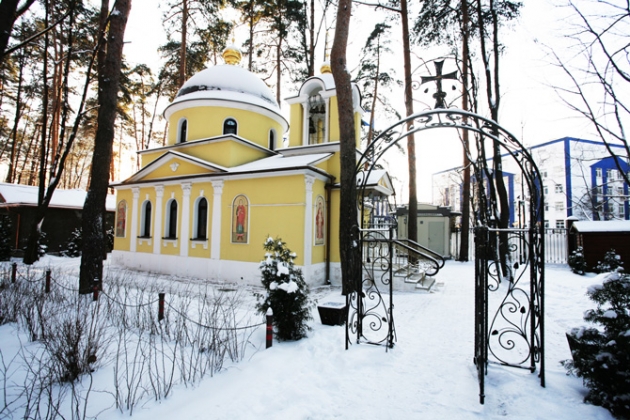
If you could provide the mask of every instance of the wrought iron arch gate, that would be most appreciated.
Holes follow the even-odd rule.
[[[470,131],[476,135],[469,145],[462,143],[473,170],[475,261],[475,328],[474,361],[478,374],[480,403],[484,404],[484,383],[489,363],[527,369],[533,372],[539,369],[540,385],[545,386],[544,361],[544,194],[540,172],[526,148],[512,135],[493,121],[472,113],[455,109],[438,109],[412,115],[398,122],[382,132],[359,158],[356,171],[357,176],[362,258],[361,290],[347,296],[348,318],[346,325],[346,348],[352,341],[393,347],[396,337],[394,321],[393,287],[396,273],[400,268],[400,259],[420,262],[412,269],[435,275],[443,265],[441,257],[418,244],[405,242],[397,238],[397,223],[394,218],[385,217],[375,221],[366,216],[375,205],[370,184],[381,157],[398,142],[413,133],[438,128],[451,128]],[[499,147],[503,158],[513,160],[521,172],[514,177],[520,181],[522,198],[518,204],[525,214],[516,227],[500,228],[496,226],[500,211],[496,198],[496,178],[488,165],[493,147]],[[508,243],[506,257],[507,265],[500,267],[499,245],[501,241]]]

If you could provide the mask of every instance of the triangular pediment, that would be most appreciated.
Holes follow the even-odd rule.
[[[189,155],[173,151],[169,151],[153,161],[122,183],[133,183],[142,181],[157,180],[164,180],[172,178],[179,178],[188,176],[218,174],[227,172],[226,168]]]
[[[394,194],[394,190],[391,178],[386,170],[378,170],[373,170],[367,173],[363,171],[357,174],[357,185],[359,186],[363,185],[365,175],[367,175],[367,179],[365,183],[365,189],[387,196]]]

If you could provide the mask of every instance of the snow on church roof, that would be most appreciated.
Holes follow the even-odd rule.
[[[38,187],[34,186],[0,183],[0,206],[36,206],[38,199]],[[82,209],[86,198],[86,191],[77,189],[69,190],[56,189],[53,194],[49,207],[58,208]],[[106,208],[109,211],[115,211],[115,196],[107,195]]]
[[[172,104],[193,99],[212,99],[231,100],[250,103],[279,112],[279,106],[273,94],[266,84],[254,74],[239,66],[226,64],[210,67],[194,75],[182,86]]]
[[[293,156],[288,157],[279,155],[274,156],[249,163],[230,168],[228,172],[239,172],[262,171],[278,169],[285,169],[295,167],[297,168],[302,167],[315,165],[333,155],[330,153],[321,153],[319,154],[313,154]]]

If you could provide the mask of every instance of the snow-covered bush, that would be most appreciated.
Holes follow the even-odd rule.
[[[603,261],[598,261],[596,268],[595,266],[595,271],[599,273],[603,273],[615,271],[618,267],[622,267],[623,263],[620,256],[616,253],[614,249],[612,249],[606,253]]]
[[[579,247],[572,252],[568,259],[568,263],[573,272],[582,275],[586,272],[587,266],[584,256],[583,247]]]
[[[0,215],[0,261],[9,261],[11,256],[12,247],[11,228],[11,218],[7,215]]]
[[[596,326],[576,328],[567,333],[573,360],[562,362],[567,369],[582,378],[589,391],[585,398],[586,402],[605,407],[614,415],[621,418],[630,418],[630,276],[618,268],[606,276],[603,283],[589,287],[587,294],[597,305],[597,309],[590,309],[585,312],[584,319]]]
[[[291,252],[280,238],[273,239],[269,236],[264,243],[265,259],[260,263],[261,281],[266,290],[266,295],[258,294],[257,310],[261,313],[265,314],[270,306],[273,311],[273,323],[276,330],[276,337],[280,340],[298,340],[305,337],[310,329],[306,322],[312,319],[310,308],[309,290],[301,271],[294,266],[294,261],[296,254]]]

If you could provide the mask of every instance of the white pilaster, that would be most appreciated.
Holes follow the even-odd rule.
[[[133,198],[132,202],[131,215],[131,228],[129,233],[130,237],[130,251],[135,253],[137,242],[137,236],[139,235],[138,228],[138,211],[139,191],[139,187],[133,187],[132,190]]]
[[[307,101],[303,103],[302,104],[303,114],[302,141],[302,145],[308,145],[309,143],[309,118],[308,101]]]
[[[325,104],[325,129],[324,138],[323,142],[326,143],[330,142],[330,133],[329,135],[330,129],[330,99],[331,98],[328,97],[324,98]]]
[[[180,255],[184,257],[188,256],[189,241],[190,233],[190,201],[191,183],[185,183],[181,185],[183,192],[183,198],[181,216],[181,231],[179,236],[180,248]]]
[[[156,196],[154,223],[153,229],[154,233],[153,254],[160,254],[160,246],[162,242],[162,205],[164,189],[162,185],[157,185],[159,186],[155,186]]]
[[[313,230],[313,202],[312,198],[313,194],[313,186],[315,178],[309,175],[305,175],[305,201],[304,236],[304,264],[305,268],[311,265],[312,259],[312,252],[313,240],[312,236]]]
[[[224,182],[223,180],[216,180],[211,182],[213,187],[213,192],[212,220],[211,241],[211,259],[220,260],[221,240],[221,228],[222,208],[221,204],[222,200],[222,193]]]

